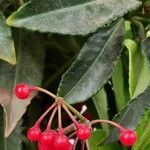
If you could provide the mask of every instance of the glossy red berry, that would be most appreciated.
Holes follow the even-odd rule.
[[[38,143],[38,150],[55,150],[53,147],[43,144],[39,142]]]
[[[56,134],[57,133],[53,130],[48,130],[50,131],[44,131],[41,135],[39,140],[40,142],[41,143],[45,145],[48,145],[52,147],[53,145],[53,141]]]
[[[89,125],[83,124],[79,124],[77,127],[77,132],[76,130],[77,137],[81,140],[85,140],[89,139],[89,138],[91,135],[92,131],[91,127],[87,126]]]
[[[68,138],[66,138],[68,137],[63,134],[59,134],[59,133],[55,135],[54,139],[53,143],[54,141],[54,149],[58,150],[62,150],[60,149],[65,150],[71,150],[72,148],[72,147],[71,143],[70,143]]]
[[[27,84],[21,83],[22,84],[17,84],[15,87],[15,95],[20,99],[25,99],[29,97],[31,91],[30,90]]]
[[[35,127],[35,126],[31,128],[30,128],[27,133],[27,138],[31,141],[38,141],[41,135],[41,131],[39,127]]]
[[[134,131],[130,129],[126,129],[126,130],[121,132],[120,134],[120,138],[119,138],[121,143],[126,146],[130,146],[134,144],[137,140],[137,136],[135,132]]]

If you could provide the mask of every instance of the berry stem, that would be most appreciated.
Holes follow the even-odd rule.
[[[85,141],[82,142],[82,146],[81,150],[84,150],[85,148]]]
[[[98,123],[107,123],[112,125],[119,129],[120,129],[121,132],[125,130],[126,129],[122,126],[112,121],[108,120],[95,120],[91,121],[91,123],[92,125]]]
[[[55,107],[55,108],[52,113],[50,117],[49,121],[47,125],[46,130],[50,130],[51,128],[52,122],[58,108],[59,107]]]
[[[64,105],[72,112],[82,121],[80,122],[85,122],[87,119],[83,116],[79,113],[81,112],[79,112],[68,103],[65,101],[64,100]]]
[[[69,116],[73,122],[77,127],[78,123],[72,114],[66,106],[67,105],[62,104],[62,106]]]
[[[73,150],[77,149],[76,148],[76,147],[78,141],[78,137],[77,137],[74,142],[73,146]]]
[[[86,140],[86,144],[87,150],[90,150],[90,148],[88,140]]]
[[[68,125],[67,127],[63,128],[64,133],[67,134],[75,130],[75,126],[73,122],[72,124]]]
[[[62,124],[61,111],[61,104],[58,103],[58,131],[59,133],[63,133]]]
[[[75,109],[68,103],[65,101],[64,101],[62,97],[59,97],[60,98],[62,99],[64,104],[65,104],[65,106],[69,108],[69,110],[73,112],[81,121],[82,122],[86,121],[87,119],[83,116],[79,113],[81,112],[79,112]],[[34,86],[30,87],[30,89],[31,91],[36,90],[41,91],[39,92],[43,92],[47,94],[56,100],[58,98],[58,96],[56,96],[56,95],[52,93],[47,90],[40,87]]]
[[[44,118],[50,111],[51,110],[56,106],[56,103],[53,103],[44,113],[37,121],[35,124],[35,126],[40,126],[40,124]]]
[[[30,89],[31,91],[36,90],[41,91],[39,92],[43,92],[49,95],[53,98],[56,99],[58,97],[56,95],[52,93],[47,90],[40,87],[34,86],[30,87]]]
[[[74,132],[69,135],[68,136],[69,139],[75,136],[76,135],[76,131]]]

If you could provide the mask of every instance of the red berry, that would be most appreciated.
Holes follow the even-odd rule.
[[[39,140],[39,139],[41,135],[41,131],[39,127],[35,127],[35,126],[31,128],[30,128],[27,133],[27,138],[31,141],[35,141]]]
[[[21,83],[22,84],[17,84],[15,87],[15,95],[20,99],[25,99],[29,97],[31,91],[30,90],[27,84]]]
[[[56,134],[53,141],[54,143],[54,149],[58,150],[62,150],[60,149],[65,150],[71,150],[72,148],[72,147],[71,143],[70,143],[68,138],[66,138],[68,137],[63,134],[58,134],[60,133]]]
[[[121,132],[120,134],[120,138],[119,138],[121,143],[126,146],[130,146],[134,144],[137,140],[137,136],[135,132],[134,131],[130,129],[126,129],[126,130]]]
[[[77,127],[77,132],[76,130],[77,137],[81,140],[85,140],[89,139],[89,138],[91,135],[92,131],[91,127],[87,126],[89,125],[83,124],[79,124]]]
[[[46,145],[39,142],[38,143],[38,150],[55,150],[53,147],[49,146]]]
[[[56,134],[57,133],[53,130],[48,130],[50,131],[45,131],[41,134],[40,138],[39,142],[40,140],[40,143],[51,146],[53,146],[53,141],[54,137]]]

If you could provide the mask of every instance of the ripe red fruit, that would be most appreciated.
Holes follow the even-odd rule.
[[[121,143],[126,146],[130,146],[134,144],[137,140],[137,136],[135,132],[134,131],[130,129],[126,129],[126,130],[120,133],[120,138],[119,138]]]
[[[24,99],[28,98],[31,92],[28,85],[23,83],[19,84],[18,83],[15,87],[15,95],[20,99]]]
[[[57,133],[53,130],[48,130],[50,131],[44,131],[41,135],[39,140],[41,144],[48,145],[52,147],[53,145],[53,140],[56,134]]]
[[[56,134],[53,141],[54,143],[54,149],[58,150],[62,150],[60,149],[65,150],[72,150],[72,146],[71,143],[70,143],[68,138],[66,138],[68,137],[63,134],[58,134],[60,133]]]
[[[77,132],[76,130],[77,137],[81,140],[85,140],[89,139],[89,138],[91,135],[92,131],[91,127],[87,126],[89,125],[83,124],[79,124],[77,127]]]
[[[53,147],[49,146],[46,145],[39,142],[38,143],[38,150],[55,150]]]
[[[36,127],[34,126],[28,130],[27,134],[27,138],[31,141],[35,141],[39,140],[39,139],[41,135],[41,131],[39,127]]]

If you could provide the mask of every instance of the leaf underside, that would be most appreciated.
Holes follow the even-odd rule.
[[[81,50],[78,57],[77,58],[62,78],[60,85],[58,89],[58,95],[62,96],[64,99],[70,103],[74,103],[83,101],[87,99],[96,93],[107,81],[110,77],[113,71],[119,57],[122,49],[122,45],[124,37],[124,21],[125,20],[121,19],[114,25],[108,28],[103,29],[98,32],[90,37]]]
[[[17,56],[17,64],[16,66],[12,66],[7,63],[1,62],[0,63],[0,94],[1,92],[0,102],[4,108],[4,109],[6,116],[6,127],[5,136],[8,136],[12,131],[15,127],[17,123],[25,112],[26,110],[27,105],[29,105],[30,101],[36,94],[37,93],[33,93],[26,101],[22,101],[17,99],[14,94],[13,87],[18,83],[22,82],[26,83],[30,85],[39,85],[41,84],[43,68],[44,57],[43,52],[43,47],[41,43],[41,40],[38,34],[32,34],[27,32],[23,32],[21,31],[19,35],[16,35],[20,42],[18,43],[17,44],[18,51]]]
[[[5,116],[4,111],[1,105],[0,108],[0,137],[1,141],[0,142],[0,146],[1,150],[18,150],[22,149],[22,136],[23,138],[22,132],[23,128],[22,127],[22,120],[20,121],[19,122],[14,130],[8,138],[5,138],[4,133],[5,135],[4,131],[5,133]]]
[[[22,27],[27,28],[33,30],[37,30],[41,32],[47,32],[64,34],[79,35],[85,35],[91,33],[104,26],[111,23],[112,21],[116,20],[120,17],[127,13],[127,12],[135,9],[141,5],[141,2],[136,0],[106,0],[108,1],[100,0],[41,0],[34,0],[30,2],[25,4],[16,12],[11,15],[7,20],[7,24],[11,26],[18,27]]]

